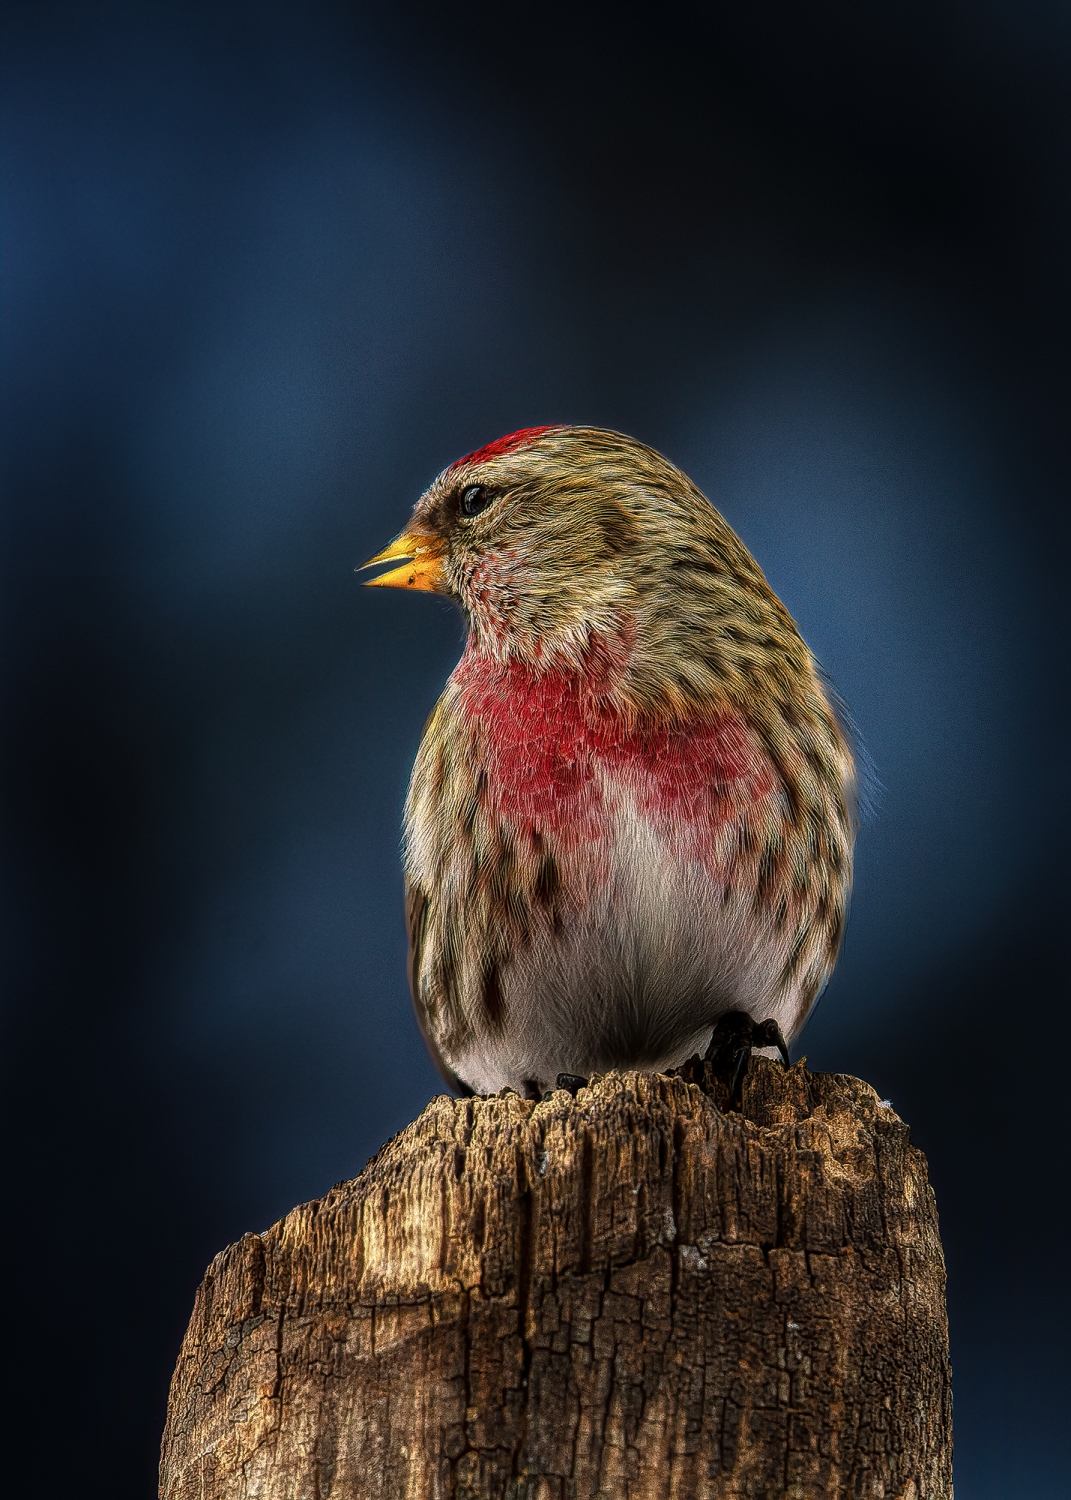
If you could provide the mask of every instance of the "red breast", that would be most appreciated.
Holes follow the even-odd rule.
[[[586,672],[538,671],[517,661],[501,664],[470,650],[458,666],[454,679],[461,693],[461,711],[476,727],[490,805],[524,837],[552,838],[557,853],[577,852],[607,836],[621,794],[685,857],[715,864],[719,829],[738,821],[743,807],[765,801],[779,784],[774,767],[743,718],[729,716],[664,725],[633,723],[607,701],[597,668]]]

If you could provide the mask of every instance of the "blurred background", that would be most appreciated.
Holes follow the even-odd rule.
[[[463,643],[460,619],[442,600],[361,591],[352,570],[397,532],[421,488],[454,457],[522,425],[576,421],[624,429],[665,452],[694,478],[747,541],[851,708],[885,791],[859,842],[857,891],[842,964],[798,1046],[815,1068],[861,1074],[893,1101],[928,1155],[945,1237],[955,1374],[957,1493],[965,1500],[1031,1500],[1068,1494],[1067,1278],[1066,595],[1069,8],[1040,0],[532,6],[301,3],[8,3],[2,69],[4,734],[7,1185],[5,1344],[16,1375],[4,1464],[12,1494],[152,1495],[168,1380],[201,1273],[216,1250],[348,1177],[441,1088],[415,1028],[406,987],[398,839],[403,792],[422,725]]]

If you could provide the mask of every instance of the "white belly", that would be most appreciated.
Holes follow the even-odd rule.
[[[619,795],[610,838],[610,876],[575,915],[554,932],[547,930],[499,971],[503,1009],[500,1027],[473,1038],[451,1063],[478,1093],[492,1093],[507,1085],[523,1093],[544,1092],[561,1072],[587,1077],[616,1067],[668,1071],[706,1047],[716,1018],[728,1010],[746,1010],[758,1021],[773,1017],[787,1034],[798,1011],[797,987],[780,985],[787,955],[784,935],[757,916],[751,892],[734,889],[699,862],[682,856],[635,806]]]

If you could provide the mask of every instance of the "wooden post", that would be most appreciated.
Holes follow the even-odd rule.
[[[697,1081],[638,1073],[606,1075],[573,1098],[562,1090],[537,1105],[512,1094],[464,1102],[438,1097],[354,1179],[216,1256],[201,1286],[173,1381],[160,1475],[163,1500],[670,1500],[823,1500],[944,1500],[951,1495],[951,1402],[942,1252],[925,1162],[903,1123],[864,1082],[753,1059],[739,1112],[723,1113],[723,1086],[702,1066]]]

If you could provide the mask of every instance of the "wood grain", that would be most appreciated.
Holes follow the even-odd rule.
[[[753,1059],[739,1112],[723,1113],[724,1093],[705,1067],[687,1079],[636,1073],[606,1075],[573,1098],[561,1091],[539,1104],[512,1095],[460,1101],[438,1097],[354,1179],[216,1256],[201,1286],[173,1381],[160,1471],[163,1500],[588,1500],[706,1500],[832,1497],[941,1500],[951,1496],[951,1400],[942,1250],[925,1162],[903,1123],[862,1081]]]

